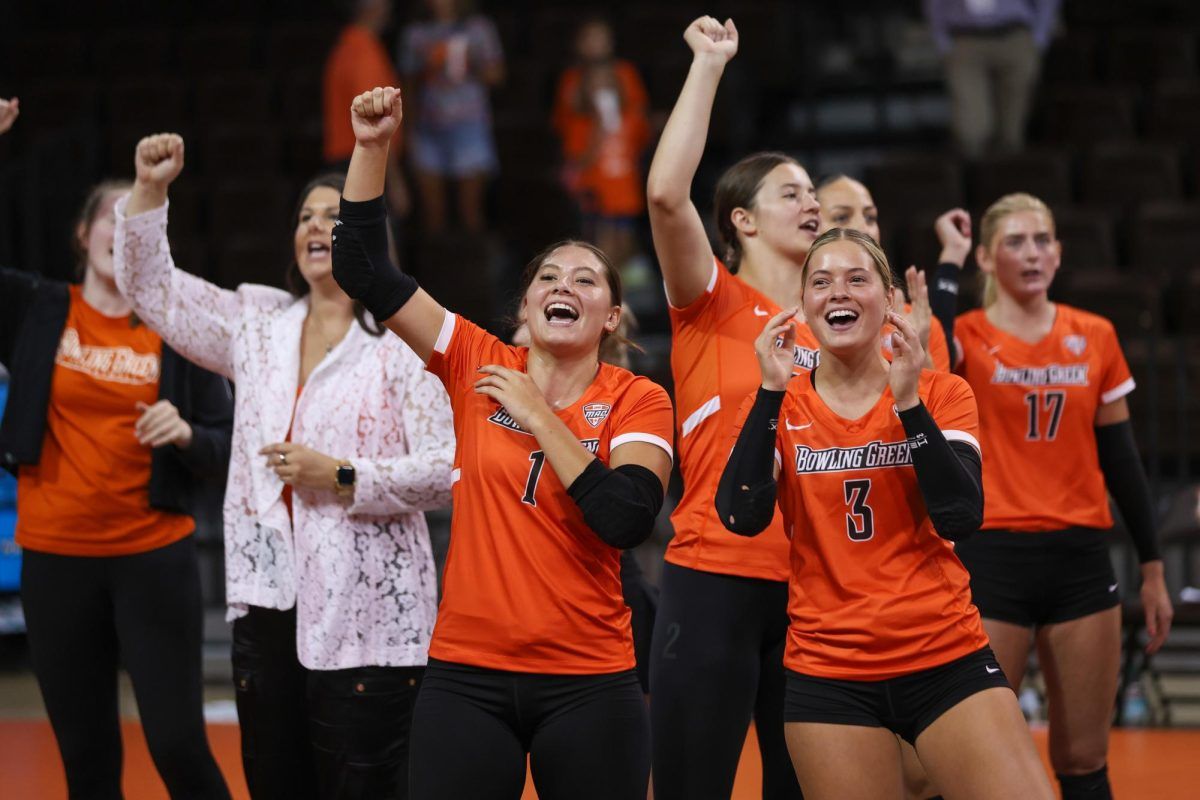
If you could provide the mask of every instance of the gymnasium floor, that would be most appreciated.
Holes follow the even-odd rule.
[[[6,800],[48,800],[65,797],[65,785],[53,736],[42,712],[37,689],[30,675],[8,673],[0,677],[0,773],[4,784],[0,792]],[[1182,800],[1200,797],[1200,729],[1135,729],[1114,731],[1110,756],[1110,773],[1116,797],[1122,800]],[[125,792],[129,800],[167,800],[167,795],[152,766],[138,722],[131,718],[124,725],[126,763]],[[231,722],[210,722],[209,735],[215,754],[237,800],[249,798],[240,770],[237,726]],[[756,740],[752,730],[740,765],[733,800],[748,800],[760,797],[761,777],[758,767]],[[210,718],[229,718],[231,701],[218,690],[211,693],[207,710]],[[1034,729],[1034,737],[1045,760],[1045,730]],[[123,708],[131,708],[127,685],[122,698]],[[525,800],[537,797],[530,786],[526,786]]]

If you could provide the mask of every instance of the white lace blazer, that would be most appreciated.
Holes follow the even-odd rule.
[[[405,343],[393,334],[371,337],[357,323],[310,375],[299,397],[300,337],[309,302],[268,286],[246,284],[230,292],[176,268],[167,243],[167,206],[126,219],[127,196],[117,203],[114,260],[116,282],[141,318],[182,356],[235,382],[236,398],[231,460],[224,502],[225,560],[229,619],[244,615],[247,606],[297,610],[299,661],[308,668],[328,670],[371,665],[424,665],[436,613],[436,578],[423,510],[449,505],[454,444],[451,409],[443,387]],[[330,491],[295,490],[291,522],[282,498],[283,485],[257,452],[266,444],[285,441],[291,423],[292,441],[355,464],[357,479],[352,503]]]

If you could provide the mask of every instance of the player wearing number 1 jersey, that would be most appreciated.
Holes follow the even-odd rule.
[[[457,435],[451,545],[427,671],[414,709],[409,787],[414,800],[521,797],[528,761],[539,796],[548,800],[644,800],[650,768],[646,708],[636,674],[629,610],[622,600],[619,551],[642,543],[652,530],[670,470],[672,410],[664,389],[598,359],[601,342],[616,334],[621,314],[620,276],[602,252],[587,243],[565,242],[549,247],[530,262],[523,277],[521,316],[528,322],[529,348],[510,346],[441,306],[389,261],[382,195],[388,139],[401,122],[400,93],[391,87],[364,92],[351,107],[356,140],[333,242],[333,272],[339,284],[410,345],[449,390]]]
[[[942,320],[956,341],[957,369],[975,389],[983,434],[986,514],[981,534],[957,547],[959,556],[970,571],[973,593],[999,660],[1014,687],[1020,687],[1029,650],[1036,637],[1050,707],[1050,757],[1066,800],[1112,797],[1106,773],[1107,741],[1118,677],[1120,649],[1120,600],[1105,533],[1113,525],[1106,494],[1113,494],[1137,549],[1143,580],[1141,592],[1152,653],[1166,638],[1172,613],[1157,549],[1152,504],[1130,425],[1126,396],[1135,386],[1110,321],[1050,300],[1046,294],[1062,258],[1051,212],[1041,201],[1025,193],[1001,197],[983,216],[976,259],[988,280],[983,309]]]
[[[968,574],[955,557],[951,542],[971,535],[981,522],[983,509],[977,414],[971,390],[961,378],[921,369],[926,357],[914,327],[895,309],[900,301],[886,258],[873,239],[859,231],[837,228],[824,233],[811,247],[802,274],[804,316],[821,345],[822,363],[810,374],[794,376],[789,351],[795,336],[789,308],[771,319],[755,343],[763,384],[746,405],[737,439],[718,487],[715,507],[729,531],[752,536],[767,527],[777,499],[790,540],[789,627],[786,654],[785,737],[805,798],[894,797],[901,783],[901,761],[895,734],[914,746],[923,767],[946,796],[987,800],[1016,797],[1050,800],[1052,793],[1013,695],[996,663],[970,595]],[[885,324],[895,326],[891,364],[880,354],[878,343]]]

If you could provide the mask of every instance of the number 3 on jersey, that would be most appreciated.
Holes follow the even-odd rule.
[[[844,496],[846,504],[849,508],[846,515],[847,534],[850,539],[858,542],[870,540],[874,534],[873,512],[867,501],[871,485],[870,479],[844,480]]]

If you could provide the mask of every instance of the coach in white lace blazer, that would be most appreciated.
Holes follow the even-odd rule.
[[[341,176],[318,178],[301,193],[296,216],[294,272],[303,278],[294,294],[254,284],[227,291],[174,267],[167,240],[167,188],[183,167],[183,139],[166,133],[141,140],[136,155],[137,179],[131,194],[118,202],[114,252],[117,283],[142,318],[182,355],[234,381],[236,390],[232,454],[224,506],[227,600],[234,625],[234,669],[247,780],[254,797],[405,797],[408,725],[436,614],[436,579],[423,510],[449,505],[454,439],[449,402],[441,385],[401,339],[374,327],[331,278],[330,237],[341,193]]]

